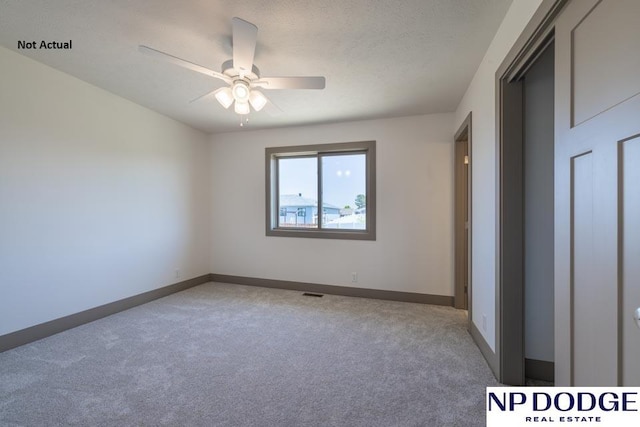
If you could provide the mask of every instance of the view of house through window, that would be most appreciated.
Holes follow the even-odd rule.
[[[374,142],[361,143],[329,144],[320,146],[271,148],[267,150],[267,165],[271,191],[267,196],[270,202],[267,235],[276,235],[279,230],[288,231],[285,235],[295,237],[329,237],[323,231],[334,237],[342,232],[352,232],[356,236],[360,233],[367,233],[365,237],[343,237],[373,239],[373,231],[368,222],[372,215],[368,210],[372,208],[368,195],[371,191],[367,184],[375,182],[372,178],[372,163],[368,157],[374,158]],[[291,231],[310,232],[305,235],[291,233]]]
[[[309,157],[286,157],[278,159],[278,206],[279,210],[278,227],[308,228],[343,229],[366,230],[366,154],[358,154],[332,154]],[[320,165],[322,174],[322,209],[318,209],[318,165]]]
[[[278,227],[317,228],[317,157],[287,157],[278,159],[278,187],[279,201],[278,206],[279,210]]]

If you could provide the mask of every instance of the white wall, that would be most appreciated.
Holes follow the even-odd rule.
[[[454,132],[459,127],[469,113],[472,112],[472,181],[473,188],[472,213],[472,305],[473,321],[491,348],[495,352],[496,330],[495,314],[496,282],[496,222],[497,218],[496,201],[496,90],[495,73],[503,60],[541,3],[541,0],[514,0],[494,38],[473,79],[455,113]],[[486,316],[486,328],[483,327],[483,316]]]
[[[212,232],[213,240],[211,269],[213,273],[432,294],[453,296],[453,230],[452,219],[453,203],[452,140],[453,114],[432,115],[260,131],[245,131],[212,136],[213,222]],[[265,147],[354,141],[377,140],[377,241],[359,241],[272,237],[265,237]],[[358,283],[351,283],[351,272],[358,272]]]
[[[210,247],[210,211],[209,144],[207,135],[1,47],[2,76],[0,83],[0,272],[0,335],[11,332],[189,278],[209,273]],[[181,269],[181,278],[176,278],[175,269]]]

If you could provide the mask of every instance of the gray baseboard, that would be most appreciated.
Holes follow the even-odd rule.
[[[0,337],[0,352],[8,350],[58,333],[81,325],[154,300],[207,282],[211,281],[210,273],[198,277],[173,284],[120,300],[50,321],[1,336]]]
[[[499,380],[500,377],[499,372],[499,367],[498,358],[496,354],[490,347],[474,323],[471,320],[469,323],[469,332],[479,349],[480,349],[481,353],[487,362],[495,377]]]
[[[448,306],[453,306],[455,299],[451,296],[446,296],[382,290],[338,286],[247,277],[216,274],[208,274],[180,282],[70,315],[4,335],[0,337],[0,352],[14,348],[55,334],[163,297],[210,281],[293,290],[327,294],[388,300]]]
[[[239,276],[218,274],[211,274],[211,281],[218,282],[272,288],[301,291],[326,294],[387,300],[447,306],[453,307],[454,303],[454,296],[448,296],[425,294],[406,292],[360,288],[329,285],[311,283],[290,281],[258,278]]]
[[[550,382],[554,382],[554,362],[544,361],[533,359],[529,359],[525,358],[525,376],[532,379],[541,380]]]

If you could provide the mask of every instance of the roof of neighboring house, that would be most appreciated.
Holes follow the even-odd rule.
[[[311,207],[317,205],[317,200],[309,198],[304,197],[300,195],[292,194],[285,195],[280,195],[280,207]],[[323,205],[324,208],[328,208],[341,209],[334,205],[325,202]]]

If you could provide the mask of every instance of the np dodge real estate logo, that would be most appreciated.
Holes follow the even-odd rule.
[[[486,394],[487,427],[511,427],[549,425],[574,425],[608,427],[640,426],[640,388],[636,387],[488,387]]]

